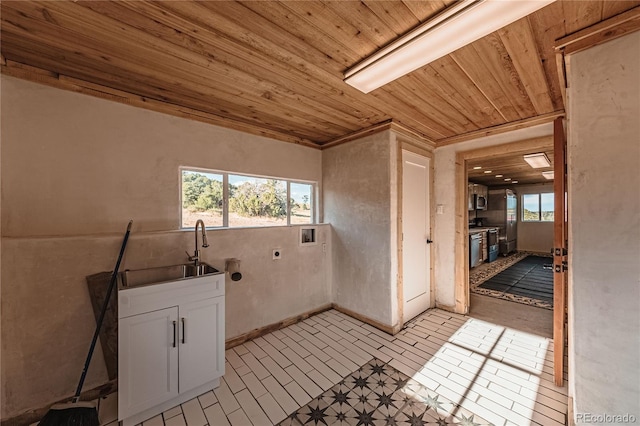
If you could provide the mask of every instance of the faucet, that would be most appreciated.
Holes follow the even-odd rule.
[[[193,261],[195,266],[197,267],[199,263],[200,259],[200,252],[198,249],[198,228],[201,224],[202,240],[202,247],[205,248],[209,246],[207,241],[206,230],[203,220],[198,219],[195,225],[195,251],[193,257],[187,252],[188,257],[189,261]]]

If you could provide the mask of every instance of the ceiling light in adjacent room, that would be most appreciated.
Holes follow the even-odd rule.
[[[545,153],[537,153],[533,154],[523,155],[524,160],[533,168],[543,168],[551,166],[549,159]]]
[[[499,178],[503,177],[503,175],[502,174],[498,174],[494,177]]]
[[[489,174],[493,172],[490,170],[488,170],[483,172],[486,174]]]
[[[554,171],[544,171],[546,172],[542,172],[543,177],[546,179],[550,180],[554,179]]]
[[[476,166],[472,168],[475,170],[479,170],[483,168],[480,166]]]
[[[511,178],[505,178],[504,181],[511,181]]]
[[[519,182],[516,180],[511,181],[512,184],[516,184]]]
[[[528,15],[553,2],[555,0],[526,0],[510,1],[488,0],[460,0],[437,15],[373,54],[345,72],[344,79],[346,83],[365,93],[372,91],[404,75],[424,66]]]

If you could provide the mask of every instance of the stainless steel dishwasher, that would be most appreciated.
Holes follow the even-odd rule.
[[[469,263],[471,268],[478,266],[481,262],[481,255],[480,248],[482,236],[481,233],[473,233],[475,234],[470,234],[469,239],[470,243],[469,244]]]

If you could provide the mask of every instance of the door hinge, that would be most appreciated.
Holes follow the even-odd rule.
[[[565,256],[568,254],[566,248],[554,248],[551,250],[551,254],[552,254],[555,256]]]
[[[567,261],[564,261],[560,264],[555,264],[554,267],[554,272],[556,273],[560,273],[564,272],[568,270],[568,265]]]

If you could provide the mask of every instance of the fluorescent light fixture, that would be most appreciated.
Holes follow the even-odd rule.
[[[549,159],[545,153],[536,153],[523,156],[524,160],[533,168],[543,168],[551,166]]]
[[[483,172],[486,174],[489,174],[493,172],[490,170],[488,170]]]
[[[426,65],[526,16],[551,3],[556,0],[521,0],[515,1],[493,0],[460,0],[439,14],[357,64],[345,72],[345,82],[363,92],[368,93],[400,77]]]
[[[542,172],[543,177],[546,179],[550,180],[554,179],[554,171],[544,171],[546,172]]]

